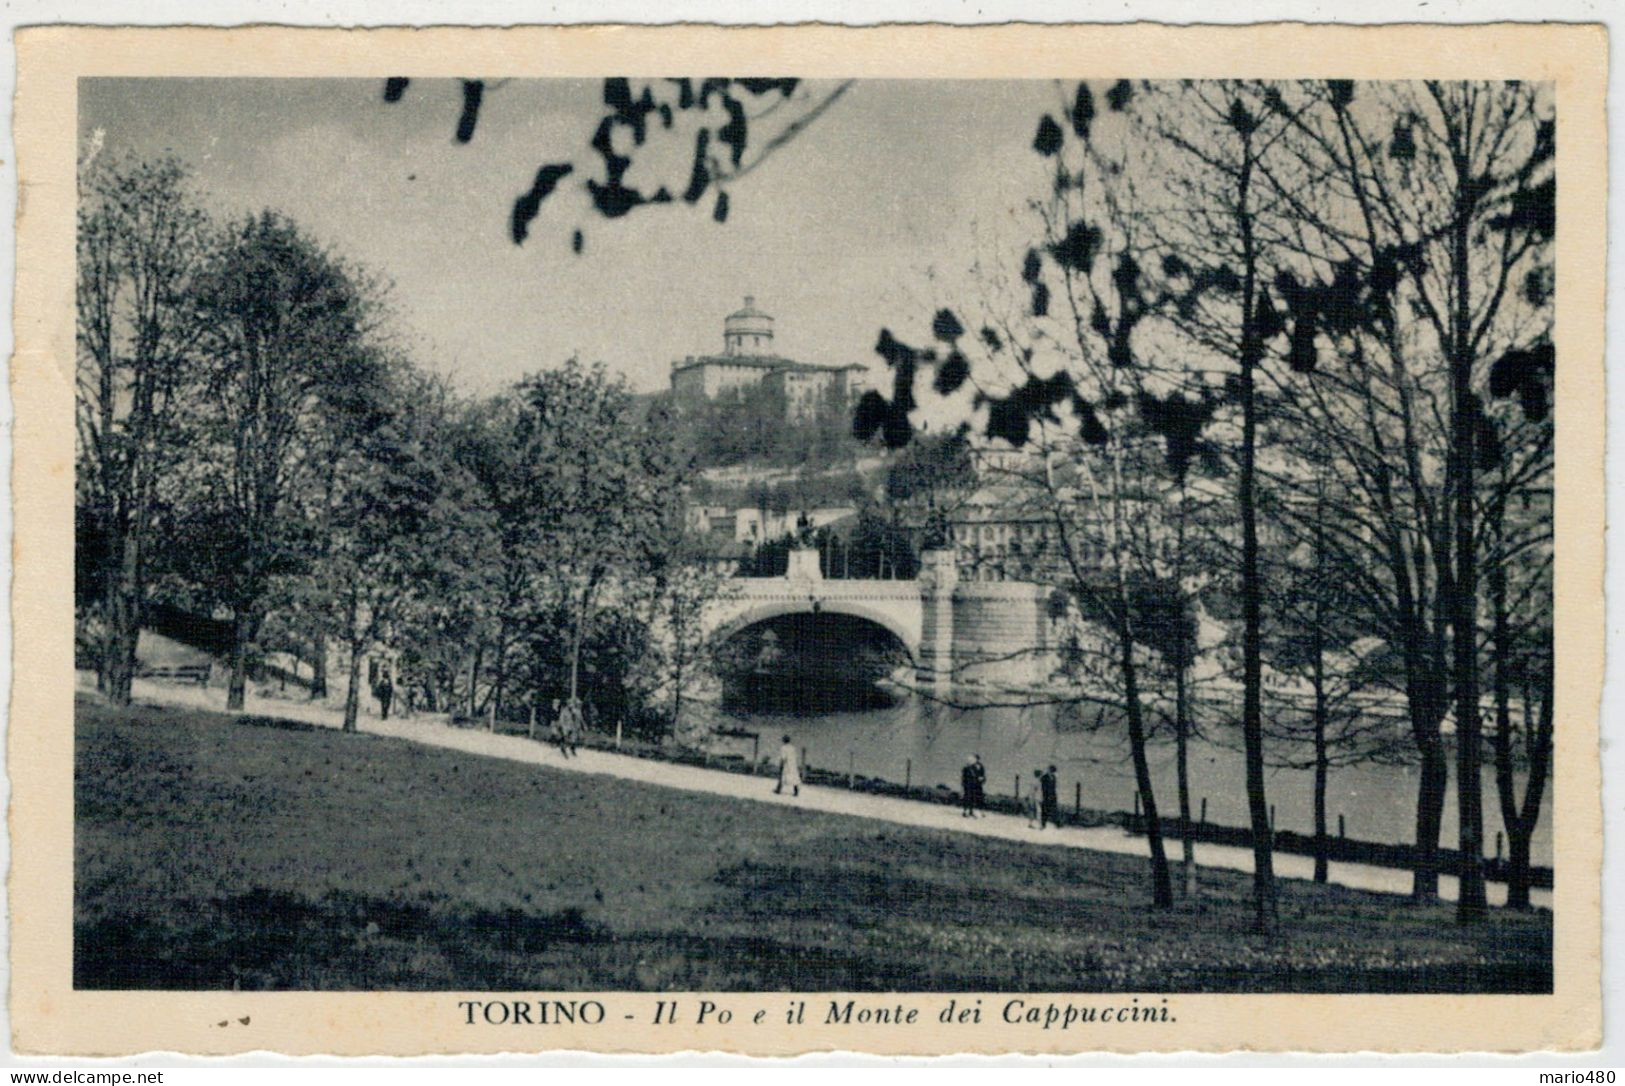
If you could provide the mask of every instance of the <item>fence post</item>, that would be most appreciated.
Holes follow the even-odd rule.
[[[911,759],[906,759],[905,766],[905,790],[911,789],[911,774],[912,764]]]
[[[1200,806],[1200,822],[1204,825],[1207,821],[1207,809],[1208,801],[1207,797],[1202,796]]]
[[[1074,813],[1076,818],[1081,815],[1081,782],[1075,782],[1075,796]]]
[[[1497,831],[1495,841],[1495,861],[1499,863],[1502,859],[1503,847],[1503,831]]]
[[[1140,817],[1141,809],[1141,796],[1136,788],[1133,798],[1133,814],[1136,820]]]
[[[1014,796],[1019,802],[1020,796],[1020,788],[1021,778],[1019,773],[1014,776]]]
[[[1272,834],[1275,830],[1276,820],[1276,805],[1272,802],[1269,806],[1269,827]]]
[[[847,778],[847,788],[852,789],[854,782],[854,773],[855,753],[849,749],[849,766]]]
[[[1339,813],[1338,818],[1338,834],[1339,838],[1346,838],[1345,817],[1343,813]]]

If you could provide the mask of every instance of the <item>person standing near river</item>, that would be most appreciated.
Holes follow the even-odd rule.
[[[1049,825],[1059,828],[1058,781],[1056,766],[1052,764],[1039,776],[1040,792],[1039,815],[1038,828],[1042,829]]]
[[[985,789],[986,771],[979,754],[971,756],[962,772],[962,817],[979,817],[985,801]]]

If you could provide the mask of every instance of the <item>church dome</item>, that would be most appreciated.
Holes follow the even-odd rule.
[[[755,307],[755,298],[747,295],[744,300],[744,307],[726,317],[724,333],[726,355],[758,355],[770,353],[773,339],[773,318]]]

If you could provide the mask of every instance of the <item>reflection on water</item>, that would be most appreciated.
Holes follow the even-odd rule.
[[[895,707],[902,698],[901,694],[870,681],[848,683],[841,681],[808,682],[803,675],[785,675],[775,673],[740,676],[724,686],[723,709],[734,715],[766,714],[770,718],[776,715],[807,718],[848,711],[878,711]]]
[[[1023,795],[1031,788],[1032,769],[1054,764],[1059,768],[1062,804],[1117,810],[1133,809],[1135,788],[1126,739],[1111,713],[1095,704],[963,707],[946,705],[912,693],[884,697],[884,703],[846,701],[861,683],[812,684],[794,688],[783,685],[724,703],[737,725],[771,735],[789,734],[813,766],[912,784],[957,789],[960,768],[968,756],[979,753],[989,770],[989,791],[1009,794],[1019,776]],[[1405,844],[1413,839],[1417,771],[1414,766],[1362,765],[1331,770],[1326,808],[1333,833],[1342,814],[1350,838]],[[1239,736],[1232,732],[1192,743],[1190,754],[1193,816],[1199,815],[1205,797],[1209,821],[1238,827],[1248,823]],[[1266,786],[1278,829],[1313,833],[1313,773],[1308,770],[1282,768],[1269,771]],[[1178,814],[1172,740],[1153,744],[1149,754],[1159,811]],[[1500,823],[1493,770],[1483,774],[1486,842],[1491,855]],[[1536,864],[1551,864],[1550,787],[1531,849]],[[1455,789],[1452,782],[1446,803],[1441,844],[1453,846],[1457,838]]]

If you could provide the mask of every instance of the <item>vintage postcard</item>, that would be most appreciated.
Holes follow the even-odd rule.
[[[683,1052],[1575,1051],[1600,1044],[1604,33],[1598,26],[845,27],[352,30],[39,27],[18,32],[14,692],[9,739],[12,1045],[36,1054]]]

